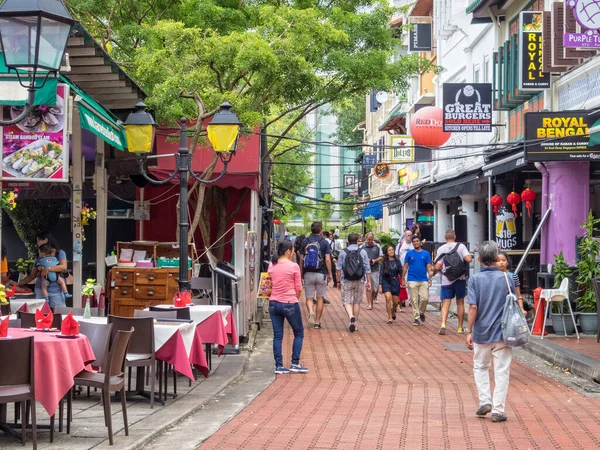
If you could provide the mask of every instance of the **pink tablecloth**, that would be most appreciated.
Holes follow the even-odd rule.
[[[57,333],[46,333],[21,329],[11,328],[8,335],[13,338],[34,337],[34,372],[35,394],[36,399],[52,417],[55,413],[59,402],[74,384],[73,377],[83,370],[86,364],[96,359],[87,337],[83,335],[74,339],[62,339],[56,337]]]
[[[227,322],[225,329],[229,338],[233,347],[237,346],[239,343],[239,339],[235,323],[231,309],[228,313],[226,318]]]
[[[218,345],[218,355],[220,356],[224,347],[228,344],[228,336],[225,325],[223,323],[222,316],[220,311],[216,311],[206,319],[198,324],[196,328],[196,333],[199,334],[203,343],[216,344]],[[228,324],[232,322],[228,320]]]
[[[155,352],[156,358],[166,362],[172,365],[176,372],[183,374],[194,381],[194,376],[190,364],[195,366],[198,370],[206,376],[208,373],[208,365],[204,351],[201,337],[197,331],[194,334],[194,339],[192,343],[189,355],[181,332],[177,331]]]

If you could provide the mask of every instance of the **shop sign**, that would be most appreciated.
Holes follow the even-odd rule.
[[[375,166],[377,162],[377,155],[373,154],[367,154],[369,155],[364,155],[363,159],[363,163],[364,169],[369,170],[375,167]]]
[[[600,49],[600,34],[596,31],[600,29],[600,5],[597,0],[568,0],[566,6],[572,8],[576,21],[580,26],[583,32],[568,32],[563,34],[563,43],[564,47],[586,48],[596,48]]]
[[[409,34],[409,52],[427,52],[432,51],[432,25],[430,17],[412,17],[410,22],[411,28]]]
[[[134,201],[134,220],[141,221],[146,221],[150,220],[150,201]]]
[[[543,71],[543,13],[539,11],[522,11],[520,15],[519,51],[520,71],[521,76],[520,85],[520,90],[534,90],[536,91],[550,88],[550,74]]]
[[[414,142],[411,136],[401,135],[392,135],[390,138],[390,152],[389,159],[391,163],[406,163],[414,161]]]
[[[588,147],[589,137],[589,128],[588,121],[593,122],[586,111],[570,111],[566,112],[538,112],[525,114],[525,137],[526,141],[525,148],[527,161],[570,161],[600,159],[600,146]]]
[[[514,214],[504,207],[500,207],[499,213],[496,216],[496,241],[501,250],[510,250],[516,247],[518,243],[516,222]]]
[[[374,173],[377,178],[382,179],[387,178],[390,174],[390,168],[388,164],[383,162],[379,162],[374,168]]]
[[[402,209],[403,203],[400,203],[396,204],[388,206],[388,215],[392,216],[393,215],[397,215],[401,213]]]
[[[356,178],[355,174],[349,173],[351,174],[344,174],[343,181],[344,185],[344,189],[354,189],[355,187],[356,182]]]
[[[492,132],[492,83],[443,83],[443,107],[444,111],[443,120],[443,132]]]
[[[422,162],[418,163],[411,164],[407,166],[407,185],[409,188],[421,184],[424,180],[426,178],[430,176],[432,162]]]
[[[78,106],[80,113],[80,119],[81,128],[89,131],[101,138],[112,146],[120,150],[124,150],[126,146],[126,139],[122,130],[115,130],[105,122],[99,119],[97,115],[95,114],[81,102],[79,102]]]
[[[3,180],[8,181],[57,182],[69,182],[69,143],[67,133],[67,100],[69,93],[69,86],[60,83],[57,87],[56,106],[34,106],[29,114],[23,121],[11,126],[2,127],[2,147],[3,151],[1,163]],[[5,116],[15,118],[22,113],[23,107],[13,106],[4,108]]]

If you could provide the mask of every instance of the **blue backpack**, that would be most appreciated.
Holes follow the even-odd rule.
[[[305,249],[304,264],[304,269],[309,272],[314,271],[321,269],[323,262],[323,255],[321,249],[320,243],[322,238],[315,241],[309,241],[309,242]]]

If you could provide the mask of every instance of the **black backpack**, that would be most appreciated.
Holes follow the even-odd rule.
[[[449,252],[442,255],[436,259],[436,264],[441,259],[443,259],[444,269],[443,273],[449,281],[453,282],[461,277],[466,274],[465,263],[463,259],[457,252],[458,248],[461,244],[457,243],[452,251]]]
[[[361,249],[353,250],[344,249],[346,256],[343,268],[344,278],[349,281],[353,281],[360,280],[364,277],[364,272],[363,259],[360,253]]]

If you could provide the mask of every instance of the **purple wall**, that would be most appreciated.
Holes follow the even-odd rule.
[[[549,171],[548,192],[543,192],[543,196],[548,195],[548,202],[552,209],[549,219],[542,233],[542,255],[541,264],[554,264],[554,256],[562,251],[567,262],[573,266],[576,262],[575,238],[582,235],[581,226],[588,214],[590,209],[589,198],[590,169],[589,162],[546,162],[545,164]]]

